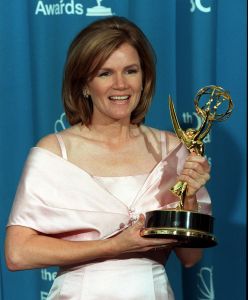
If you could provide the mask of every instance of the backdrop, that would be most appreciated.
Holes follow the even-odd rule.
[[[219,85],[230,92],[235,106],[232,116],[226,122],[214,124],[210,134],[205,139],[207,157],[212,166],[212,175],[208,187],[213,203],[213,213],[215,217],[215,232],[219,245],[205,250],[203,261],[190,269],[183,269],[173,255],[166,267],[177,299],[197,300],[240,300],[245,299],[246,227],[246,92],[246,0],[125,0],[14,0],[8,1],[0,0],[0,89],[1,93],[0,144],[0,221],[1,229],[0,296],[0,300],[12,300],[23,299],[27,300],[46,299],[47,293],[56,274],[56,268],[45,268],[40,270],[12,272],[7,271],[4,259],[4,245],[5,227],[23,165],[29,150],[43,135],[60,130],[68,126],[64,118],[61,102],[61,83],[63,66],[68,46],[74,36],[89,23],[106,15],[118,15],[127,17],[141,27],[152,43],[157,54],[157,73],[158,77],[155,96],[146,121],[148,125],[162,129],[172,130],[168,109],[168,94],[172,96],[181,123],[190,127],[198,125],[193,103],[194,96],[201,87],[209,85]]]

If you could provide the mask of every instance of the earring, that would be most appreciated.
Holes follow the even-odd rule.
[[[89,97],[89,95],[86,89],[83,89],[83,94],[84,98],[88,99]]]

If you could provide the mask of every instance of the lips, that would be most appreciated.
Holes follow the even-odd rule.
[[[119,96],[115,95],[117,96],[111,96],[108,98],[112,101],[125,101],[130,99],[130,95],[117,95]]]

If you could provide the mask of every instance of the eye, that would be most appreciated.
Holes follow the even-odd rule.
[[[100,71],[98,75],[98,77],[106,77],[110,75],[112,73],[109,71]]]
[[[126,72],[128,73],[126,74],[134,74],[138,73],[138,70],[134,68],[130,69],[129,68]]]

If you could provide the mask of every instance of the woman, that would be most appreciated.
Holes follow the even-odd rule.
[[[147,239],[140,236],[140,231],[144,226],[145,212],[156,209],[176,207],[178,200],[168,189],[178,180],[186,181],[188,186],[183,208],[210,213],[210,200],[204,186],[209,178],[209,166],[205,158],[190,154],[175,136],[168,132],[164,132],[142,125],[154,91],[155,81],[155,71],[153,50],[143,33],[136,25],[121,17],[110,17],[93,23],[79,33],[70,46],[64,73],[63,90],[64,108],[71,127],[56,135],[52,134],[41,139],[35,147],[31,149],[19,186],[8,224],[6,243],[6,260],[9,270],[17,270],[55,266],[59,266],[60,270],[47,299],[174,299],[164,268],[164,264],[173,248],[182,263],[188,268],[201,259],[202,249],[175,248],[177,240],[161,239]]]

